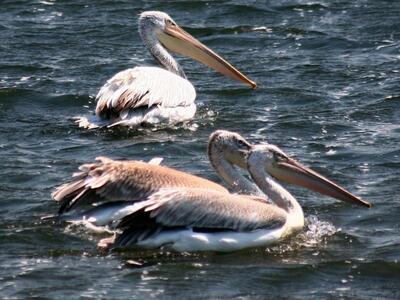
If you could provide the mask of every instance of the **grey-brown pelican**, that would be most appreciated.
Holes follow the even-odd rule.
[[[288,156],[280,149],[274,145],[266,144],[253,147],[248,156],[247,168],[252,178],[273,204],[267,203],[265,198],[245,195],[222,193],[216,190],[200,188],[165,188],[151,195],[148,200],[141,202],[127,210],[126,215],[117,226],[121,233],[116,236],[115,240],[106,240],[113,243],[113,247],[134,247],[152,249],[164,248],[178,251],[233,251],[251,247],[265,246],[278,241],[285,237],[301,230],[304,225],[304,217],[302,208],[295,198],[275,180],[277,179],[302,186],[326,195],[348,202],[371,208],[371,204],[352,194],[333,182],[314,171],[302,165]]]
[[[144,43],[153,56],[165,69],[157,67],[136,67],[122,71],[113,76],[100,90],[97,95],[96,117],[90,120],[85,117],[77,117],[77,122],[81,127],[92,128],[103,126],[123,125],[132,127],[136,127],[142,124],[173,124],[191,119],[194,115],[196,110],[195,99],[196,95],[195,88],[186,78],[184,71],[178,63],[170,54],[167,49],[182,55],[188,56],[204,64],[229,77],[249,85],[255,89],[256,83],[249,79],[224,59],[179,27],[169,15],[163,12],[155,11],[146,11],[139,16],[139,33]]]
[[[152,160],[149,164],[141,161],[117,161],[104,157],[98,157],[98,162],[79,166],[80,172],[74,174],[72,181],[62,185],[53,192],[52,196],[60,205],[59,214],[71,212],[71,220],[77,220],[83,218],[96,225],[107,225],[118,219],[125,207],[129,204],[144,200],[151,195],[163,188],[203,188],[209,190],[214,190],[222,193],[229,194],[228,190],[223,186],[206,179],[160,165]],[[211,134],[208,145],[208,153],[210,161],[217,172],[233,190],[256,194],[259,190],[234,167],[246,168],[246,157],[252,145],[237,133],[222,130],[218,130]],[[82,210],[78,217],[73,212],[78,210]],[[93,205],[98,205],[94,209],[86,210]]]
[[[233,251],[250,247],[265,246],[300,230],[305,223],[302,208],[293,196],[278,183],[276,179],[301,186],[338,199],[364,206],[371,207],[369,203],[350,193],[340,186],[292,159],[276,146],[268,144],[253,146],[237,134],[224,131],[218,131],[211,136],[209,150],[210,158],[218,173],[231,185],[238,185],[244,190],[252,190],[251,183],[241,176],[233,166],[246,167],[252,179],[264,193],[264,197],[250,195],[230,194],[225,188],[208,180],[168,168],[136,161],[126,162],[118,162],[104,159],[98,164],[81,165],[81,173],[76,174],[73,181],[58,188],[53,194],[53,198],[61,203],[60,213],[94,203],[104,203],[103,211],[112,211],[104,221],[90,220],[95,213],[90,211],[85,214],[91,223],[102,225],[111,224],[117,228],[117,237],[100,241],[99,246],[127,247],[156,248],[164,247],[177,251]]]

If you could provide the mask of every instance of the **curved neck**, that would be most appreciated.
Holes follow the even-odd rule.
[[[277,182],[262,168],[258,165],[249,164],[248,170],[252,178],[257,185],[265,194],[272,201],[279,207],[283,209],[290,214],[295,214],[299,216],[303,219],[303,211],[300,205],[294,197],[284,188]]]
[[[139,32],[142,39],[147,48],[156,60],[169,71],[173,73],[186,79],[186,76],[183,70],[179,64],[166,49],[159,41],[153,29],[147,26],[139,24]]]
[[[210,162],[213,167],[216,171],[220,178],[228,184],[230,188],[237,192],[259,196],[264,196],[261,190],[249,180],[245,177],[229,162],[225,158],[221,150],[220,150],[211,143],[210,144],[208,152]]]

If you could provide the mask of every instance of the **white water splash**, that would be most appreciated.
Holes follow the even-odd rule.
[[[300,234],[299,236],[302,241],[301,245],[304,247],[312,247],[318,245],[325,244],[327,237],[331,236],[341,230],[334,227],[334,225],[326,221],[319,220],[317,216],[311,215],[306,218],[306,231]]]
[[[296,236],[275,246],[267,248],[266,251],[270,253],[280,253],[280,254],[293,251],[298,250],[302,248],[309,248],[316,247],[320,248],[325,246],[327,238],[331,236],[340,230],[335,227],[330,222],[319,220],[317,216],[311,215],[306,218],[306,225],[303,231]]]
[[[111,230],[106,226],[97,226],[88,220],[81,220],[77,221],[70,221],[70,222],[65,228],[65,232],[70,233],[79,233],[77,234],[83,233],[87,236],[89,230],[90,233],[97,234],[101,234],[108,233],[112,234],[116,231]]]

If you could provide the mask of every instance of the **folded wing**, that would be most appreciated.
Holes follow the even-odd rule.
[[[160,106],[165,108],[184,107],[189,106],[193,104],[196,96],[195,90],[192,84],[187,80],[166,70],[155,67],[136,67],[134,68],[125,70],[118,73],[109,80],[100,90],[96,97],[97,101],[96,115],[102,118],[108,119],[119,118],[123,119],[129,112],[142,108],[147,109],[153,106]]]
[[[186,188],[184,189],[163,189],[149,197],[149,200],[141,202],[120,221],[118,227],[122,232],[116,239],[114,246],[118,247],[132,245],[165,230],[190,228],[198,232],[221,231],[247,232],[259,229],[273,229],[281,227],[285,224],[287,215],[285,211],[276,206],[266,203],[265,199],[251,196],[234,195],[211,190]]]

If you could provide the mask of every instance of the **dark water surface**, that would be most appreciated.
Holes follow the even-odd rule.
[[[0,7],[0,158],[0,298],[105,298],[109,299],[144,298],[238,298],[243,299],[286,298],[400,298],[400,201],[398,195],[400,183],[400,2],[367,0],[341,1],[271,1],[270,5],[255,1],[101,1],[2,0]],[[355,207],[294,187],[290,187],[304,208],[309,223],[301,234],[275,247],[224,254],[213,253],[182,255],[155,252],[100,254],[94,246],[100,237],[83,229],[41,220],[41,216],[57,212],[49,194],[55,186],[68,179],[77,166],[102,154],[117,159],[147,159],[162,155],[164,164],[218,181],[207,160],[205,149],[209,134],[217,128],[234,129],[253,141],[268,140],[279,145],[304,163],[336,180],[356,194],[375,203],[373,210]],[[85,131],[78,129],[70,118],[94,109],[94,95],[105,81],[118,71],[137,65],[154,64],[137,34],[137,14],[144,10],[162,10],[168,12],[182,27],[231,61],[259,84],[259,89],[252,90],[225,78],[189,59],[180,59],[188,76],[197,88],[199,109],[193,122],[183,128],[138,133],[124,130]],[[141,268],[133,268],[126,263],[130,259],[141,259],[149,264]]]

